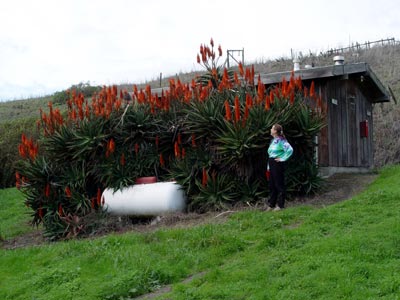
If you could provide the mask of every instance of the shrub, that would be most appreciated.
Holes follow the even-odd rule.
[[[210,46],[201,46],[197,61],[206,68],[206,73],[190,83],[171,80],[169,90],[159,95],[152,95],[150,85],[143,91],[134,87],[133,101],[127,101],[123,93],[118,94],[116,87],[105,87],[88,102],[82,93],[72,92],[67,102],[68,110],[66,119],[49,104],[49,114],[41,112],[41,125],[43,133],[39,143],[23,135],[19,149],[20,154],[24,159],[18,167],[17,183],[27,195],[26,204],[33,209],[33,224],[43,223],[46,235],[51,239],[75,236],[87,231],[89,215],[102,211],[101,193],[106,188],[111,187],[117,189],[134,184],[136,177],[156,175],[160,180],[172,178],[182,185],[188,197],[189,210],[201,211],[223,208],[241,201],[255,201],[266,193],[264,174],[266,167],[266,149],[271,139],[269,132],[272,125],[277,122],[283,125],[288,139],[295,149],[293,163],[300,162],[288,175],[288,190],[297,193],[311,193],[318,187],[313,159],[313,138],[325,124],[321,101],[311,89],[309,94],[304,92],[301,79],[293,76],[267,92],[259,77],[257,86],[254,81],[254,68],[244,68],[239,64],[239,74],[224,69],[216,64],[223,51],[218,47],[219,57],[214,51],[213,40]]]

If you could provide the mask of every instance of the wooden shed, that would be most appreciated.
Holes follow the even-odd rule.
[[[357,63],[345,64],[341,59],[333,65],[321,67],[315,67],[295,70],[295,76],[301,76],[304,85],[309,88],[313,80],[315,89],[327,106],[327,126],[321,132],[317,139],[317,160],[322,175],[328,176],[338,172],[362,172],[370,170],[374,166],[373,153],[373,104],[390,101],[389,94],[387,90],[379,80],[367,63]],[[284,77],[289,80],[292,71],[267,74],[261,74],[261,80],[267,87],[280,83]]]

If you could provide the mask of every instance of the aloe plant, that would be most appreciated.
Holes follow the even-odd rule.
[[[38,143],[24,137],[19,150],[24,159],[18,168],[17,183],[26,195],[26,204],[33,209],[32,218],[34,224],[43,223],[46,235],[51,239],[71,237],[86,233],[93,227],[89,223],[93,214],[102,215],[101,193],[106,188],[120,189],[133,184],[138,176],[157,176],[159,180],[172,179],[181,184],[188,198],[188,209],[198,211],[225,208],[242,201],[255,202],[267,195],[267,184],[265,174],[267,156],[266,152],[271,138],[269,134],[271,126],[278,122],[284,127],[286,136],[294,148],[294,155],[287,173],[288,192],[311,194],[321,185],[313,159],[314,137],[325,124],[325,114],[315,93],[304,94],[301,79],[293,77],[266,91],[260,80],[255,84],[254,68],[245,68],[239,64],[239,73],[224,68],[217,62],[223,53],[219,46],[217,55],[211,40],[211,47],[201,45],[198,61],[207,70],[202,76],[187,83],[171,80],[169,91],[158,95],[151,94],[151,87],[139,91],[135,86],[133,92],[134,100],[127,102],[123,93],[118,94],[117,87],[105,87],[89,101],[80,94],[72,92],[68,101],[68,111],[64,117],[49,104],[50,114],[41,113],[40,125],[43,133]]]

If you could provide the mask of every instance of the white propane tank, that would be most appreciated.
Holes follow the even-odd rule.
[[[151,216],[174,212],[180,212],[184,210],[185,206],[185,195],[180,185],[175,182],[155,182],[157,183],[141,184],[137,184],[115,191],[112,189],[105,189],[102,195],[102,201],[104,201],[104,209],[111,214],[116,215],[132,215]]]

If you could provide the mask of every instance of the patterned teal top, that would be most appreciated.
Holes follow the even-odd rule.
[[[270,145],[268,149],[268,154],[270,158],[279,158],[282,160],[280,161],[285,161],[291,156],[293,152],[293,148],[292,147],[288,142],[287,140],[281,137],[277,137],[272,140]]]

